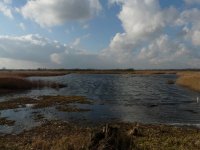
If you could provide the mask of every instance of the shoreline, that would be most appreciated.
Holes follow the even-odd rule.
[[[17,71],[15,70],[11,70],[9,71],[0,71],[0,83],[3,82],[6,84],[4,80],[5,78],[10,79],[14,79],[19,80],[19,79],[28,81],[26,79],[27,77],[42,76],[40,77],[56,76],[61,76],[69,74],[115,74],[123,74],[150,75],[173,74],[177,75],[177,79],[175,82],[176,84],[190,89],[195,91],[200,92],[200,71],[198,70],[192,70],[194,71],[186,70],[61,70],[63,71],[45,70],[41,71],[35,70],[30,71],[28,70]],[[0,92],[4,94],[6,90],[9,91],[9,89],[1,89],[0,87]],[[13,85],[9,83],[11,87]]]

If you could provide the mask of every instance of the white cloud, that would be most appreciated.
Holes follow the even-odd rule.
[[[22,68],[36,68],[40,67],[45,68],[72,68],[103,68],[104,66],[108,66],[108,62],[103,60],[98,54],[93,54],[88,52],[84,50],[79,49],[71,45],[61,44],[60,42],[51,40],[43,37],[39,35],[35,35],[29,34],[31,35],[17,36],[0,36],[0,68],[4,67],[9,68],[20,68],[20,64]]]
[[[7,4],[11,4],[12,2],[12,0],[3,0],[3,2]]]
[[[182,28],[183,34],[184,36],[187,41],[191,41],[194,46],[200,46],[200,38],[199,40],[200,32],[200,10],[196,8],[191,8],[193,9],[185,10],[181,13],[179,18],[176,20],[176,24],[179,26],[183,26],[183,30]]]
[[[26,29],[26,25],[25,27],[24,23],[20,22],[22,23],[19,23],[19,27],[23,30],[25,31]]]
[[[185,0],[185,3],[188,4],[200,4],[200,0]]]
[[[199,46],[200,46],[200,30],[197,30],[193,32],[192,35],[192,41],[194,45]]]
[[[113,38],[110,43],[109,47],[103,50],[101,54],[104,58],[111,59],[119,64],[125,68],[131,67],[142,68],[176,68],[193,67],[197,64],[200,53],[196,47],[200,45],[200,41],[198,37],[200,33],[199,31],[200,23],[200,16],[199,9],[194,9],[184,10],[180,12],[175,8],[171,7],[163,9],[161,9],[160,5],[158,0],[110,0],[110,5],[115,4],[121,5],[121,10],[118,16],[122,24],[124,31],[123,33],[117,33]],[[183,37],[179,37],[175,33],[172,37],[166,33],[166,28],[173,30],[173,28],[178,28],[183,30],[182,33]],[[192,46],[187,43],[191,41]],[[196,64],[190,63],[192,62],[196,62]]]
[[[12,20],[14,18],[10,7],[5,4],[1,2],[0,3],[0,13],[2,13],[7,17],[11,18]]]
[[[164,66],[168,68],[173,67],[169,65],[175,64],[180,67],[187,66],[188,66],[187,61],[185,60],[189,60],[192,56],[191,56],[193,52],[188,50],[188,48],[182,43],[177,42],[175,41],[171,41],[169,36],[165,35],[162,35],[159,37],[154,41],[146,47],[143,48],[140,52],[138,56],[139,59],[146,61],[151,65],[154,66]]]
[[[80,45],[81,39],[82,38],[76,38],[72,44],[75,48],[76,47]]]
[[[61,51],[65,48],[60,43],[44,38],[38,35],[33,35],[29,34],[31,35],[19,36],[20,37],[14,36],[0,36],[0,47],[1,51],[0,52],[0,56],[5,58],[9,58],[21,60],[33,61],[45,63],[48,63],[50,59],[49,58],[50,54],[56,51]],[[59,46],[61,48],[56,48]]]
[[[87,35],[84,35],[75,39],[71,45],[73,45],[71,46],[78,48],[76,47],[80,47],[82,40],[86,39],[90,37],[90,34],[85,34]]]
[[[50,0],[52,1],[46,0],[31,0],[27,1],[26,5],[21,8],[20,11],[23,16],[32,20],[39,24],[40,26],[45,27],[45,26],[49,27],[53,26],[60,25],[68,21],[80,20],[86,20],[91,18],[98,13],[101,9],[101,5],[99,1],[99,0]]]
[[[89,24],[85,24],[81,27],[84,29],[88,29],[89,28]]]
[[[40,68],[41,66],[42,65],[36,62],[26,61],[14,59],[6,58],[0,58],[0,68],[15,69],[31,69]]]
[[[58,65],[55,67],[62,68],[86,68],[86,69],[90,68],[103,69],[101,68],[108,69],[113,68],[117,68],[120,66],[116,63],[112,63],[114,62],[111,60],[107,60],[99,55],[99,54],[88,53],[88,52],[82,50],[74,49],[72,46],[71,49],[69,48],[63,52],[59,53],[53,53],[51,56],[51,61],[55,63],[54,65],[54,67],[56,63]]]
[[[134,55],[135,51],[150,40],[153,40],[156,36],[160,35],[161,30],[170,22],[177,16],[177,12],[174,8],[170,8],[165,10],[161,10],[159,4],[160,3],[156,0],[112,0],[111,3],[117,2],[117,4],[121,4],[122,5],[122,9],[119,14],[118,16],[121,22],[124,29],[124,33],[117,33],[106,50],[104,50],[105,55],[107,55],[107,53],[112,53],[109,55],[115,55],[119,62],[123,62],[126,59],[133,59],[130,57]]]

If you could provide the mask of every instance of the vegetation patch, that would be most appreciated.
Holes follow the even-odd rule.
[[[33,119],[36,121],[39,121],[45,118],[45,116],[44,115],[37,112],[33,112],[32,115],[33,115]]]
[[[65,105],[63,106],[59,106],[55,108],[58,110],[64,112],[83,112],[92,111],[89,109],[78,108],[75,106],[71,106]]]
[[[33,129],[29,131],[25,131],[18,135],[10,135],[0,136],[0,149],[8,150],[13,149],[22,150],[26,149],[27,150],[35,149],[39,150],[62,150],[67,149],[65,150],[71,149],[75,149],[77,150],[85,148],[83,147],[88,147],[87,145],[89,144],[90,138],[91,129],[89,128],[85,128],[79,127],[73,124],[69,124],[64,122],[55,121],[51,121],[41,126],[34,128]]]
[[[26,107],[26,104],[32,104],[36,103],[36,100],[31,98],[26,97],[23,97],[14,99],[8,101],[0,102],[0,110],[14,109],[17,108]]]
[[[23,78],[27,77],[40,76],[60,76],[68,74],[68,72],[66,71],[49,70],[6,70],[8,71],[4,70],[6,71],[0,71],[0,78],[5,77],[12,77],[16,78],[19,77]]]
[[[65,87],[65,85],[57,83],[44,81],[30,81],[24,78],[27,78],[25,77],[38,76],[58,76],[65,75],[68,73],[64,71],[47,71],[29,70],[31,71],[26,70],[18,71],[10,70],[8,71],[0,71],[0,94],[4,94],[12,92],[16,92],[22,90],[29,90],[37,88],[42,88],[46,87],[53,88],[60,88]]]
[[[63,149],[82,150],[86,149],[93,150],[117,149],[136,150],[151,149],[158,150],[163,149],[161,150],[177,149],[175,150],[192,149],[200,149],[200,131],[199,129],[184,127],[179,127],[163,125],[147,125],[136,123],[132,123],[128,124],[122,123],[101,125],[93,127],[82,127],[74,124],[70,124],[65,122],[55,121],[50,121],[43,125],[21,133],[17,135],[8,135],[0,136],[0,148],[5,150],[10,149],[16,149],[20,150],[25,149],[29,150],[33,149],[52,150],[65,150]]]
[[[177,79],[176,83],[179,85],[189,88],[193,90],[198,91],[200,92],[200,72],[181,72],[183,73],[178,73],[179,78]]]
[[[51,82],[45,81],[47,82],[38,80],[36,81],[30,81],[26,79],[22,78],[5,77],[1,77],[0,80],[0,94],[3,93],[1,94],[8,92],[12,92],[24,90],[39,89],[46,87],[51,88],[62,88],[66,86],[58,83]]]
[[[9,120],[5,117],[1,118],[0,119],[0,125],[3,125],[12,126],[16,123],[15,122],[14,120]]]
[[[85,111],[89,111],[89,109],[84,109],[78,108],[69,104],[75,103],[84,104],[91,104],[91,101],[87,100],[87,98],[80,96],[42,96],[37,99],[35,99],[27,97],[22,97],[14,99],[12,99],[8,101],[0,102],[0,110],[4,110],[11,109],[27,107],[27,103],[28,104],[32,105],[32,109],[37,109],[56,106],[56,107],[59,111],[76,112]]]
[[[39,99],[36,104],[35,104],[33,108],[35,109],[48,107],[57,106],[62,106],[72,103],[87,104],[91,104],[91,102],[87,100],[87,98],[80,96],[41,96],[43,97],[39,97]]]

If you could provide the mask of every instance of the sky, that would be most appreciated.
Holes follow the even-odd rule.
[[[124,69],[128,68],[143,69],[172,69],[199,68],[200,64],[200,0],[0,0],[0,68],[15,69],[56,68],[64,68],[69,69],[73,68],[90,69]]]

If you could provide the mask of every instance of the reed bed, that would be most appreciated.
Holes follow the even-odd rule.
[[[14,71],[10,70],[12,71],[0,71],[0,78],[7,77],[17,78],[18,77],[24,77],[22,78],[26,77],[41,76],[60,76],[65,75],[68,73],[65,71],[36,71],[38,70],[32,71]]]
[[[176,82],[177,84],[188,88],[192,90],[194,90],[200,92],[200,72],[191,72],[187,71],[189,72],[179,72],[177,75],[179,76]]]
[[[21,90],[29,90],[35,88],[42,88],[46,87],[55,88],[60,88],[64,87],[64,85],[52,82],[48,82],[37,80],[39,81],[31,81],[27,79],[26,78],[26,77],[39,76],[59,76],[68,74],[64,71],[0,71],[0,94],[4,94],[6,93],[13,92]]]

